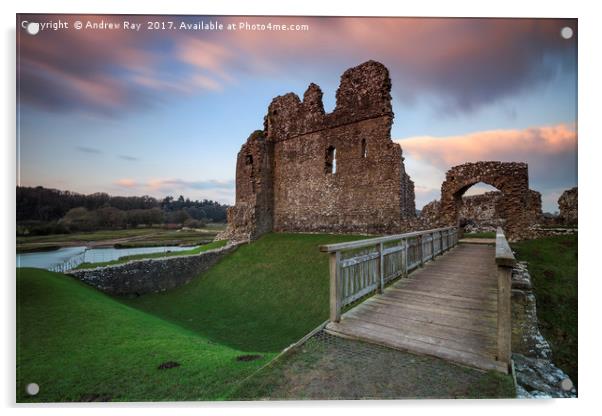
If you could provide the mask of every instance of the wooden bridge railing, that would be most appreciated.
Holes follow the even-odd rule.
[[[498,227],[496,232],[495,259],[497,266],[498,296],[497,331],[497,361],[503,362],[510,366],[511,356],[511,280],[512,268],[516,264],[516,260],[505,236],[502,229]]]
[[[405,276],[411,271],[456,245],[458,241],[458,227],[452,227],[442,228],[368,239],[350,242],[320,246],[320,251],[330,253],[330,321],[340,322],[341,308],[372,292],[377,291],[381,292],[387,282],[398,277]]]

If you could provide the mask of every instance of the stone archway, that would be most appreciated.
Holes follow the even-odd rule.
[[[532,201],[534,194],[529,188],[528,166],[526,163],[512,162],[487,161],[483,162],[468,163],[452,167],[447,173],[441,188],[441,195],[440,218],[446,225],[458,225],[459,213],[462,202],[462,197],[469,188],[480,182],[493,186],[502,192],[503,196],[499,204],[500,216],[506,220],[505,231],[508,238],[514,240],[519,239],[523,231],[530,226],[533,219],[532,208],[537,205],[537,201]]]

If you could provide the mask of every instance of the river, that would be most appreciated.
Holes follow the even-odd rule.
[[[110,261],[119,259],[121,257],[139,254],[180,251],[193,249],[194,247],[167,246],[153,247],[121,248],[96,248],[88,249],[84,246],[66,247],[51,251],[27,253],[17,253],[16,262],[17,267],[33,267],[47,269],[52,269],[59,265],[71,262],[71,267],[75,267],[79,264],[85,262],[93,263]]]

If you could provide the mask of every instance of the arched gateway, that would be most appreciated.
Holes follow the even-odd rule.
[[[443,223],[450,225],[458,224],[460,210],[464,193],[471,187],[480,182],[493,186],[502,192],[503,196],[498,207],[500,216],[506,221],[504,229],[509,239],[515,240],[519,238],[528,227],[539,221],[541,213],[541,194],[529,189],[528,165],[524,163],[491,161],[481,161],[456,166],[451,168],[447,173],[441,188],[441,198],[440,217]]]

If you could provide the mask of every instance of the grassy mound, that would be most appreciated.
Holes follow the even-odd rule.
[[[270,234],[251,244],[243,246],[223,259],[209,271],[181,288],[165,293],[145,295],[136,299],[113,298],[66,276],[37,269],[17,269],[17,401],[62,401],[107,400],[122,401],[213,400],[225,397],[235,384],[291,343],[297,340],[328,317],[328,261],[326,255],[318,251],[317,245],[352,240],[350,236]],[[32,397],[25,395],[24,387],[32,381],[40,385],[40,394]],[[172,368],[158,369],[162,365],[173,361],[181,365]],[[239,359],[241,355],[252,356],[257,354],[263,357],[257,360]]]
[[[200,278],[172,291],[147,295],[134,299],[123,299],[127,304],[208,337],[214,341],[237,349],[276,352],[291,344],[328,318],[329,302],[329,287],[328,256],[317,249],[320,244],[348,241],[366,237],[357,237],[311,234],[285,234],[275,233],[264,236],[254,243],[242,246],[225,258]]]
[[[552,347],[554,363],[568,374],[575,384],[577,381],[577,352],[578,308],[577,249],[577,235],[558,236],[520,242],[511,245],[516,252],[518,260],[527,260],[537,301],[537,312],[540,329]]]
[[[92,263],[86,262],[79,265],[75,270],[82,269],[86,269],[106,266],[120,264],[133,260],[134,260],[169,257],[193,255],[206,251],[222,247],[226,245],[228,241],[222,240],[224,241],[216,241],[199,246],[189,250],[167,252],[147,253],[125,256],[120,257],[119,259],[105,262],[100,262]]]
[[[272,354],[264,354],[262,359],[247,362],[237,360],[238,356],[249,353],[216,344],[202,336],[153,316],[131,308],[92,288],[64,275],[36,269],[18,269],[17,274],[17,341],[17,400],[21,402],[36,401],[146,401],[217,399],[233,384],[271,358]],[[33,381],[40,386],[39,395],[31,397],[25,393],[25,386]],[[160,365],[172,361],[181,365],[173,368],[159,369]]]

